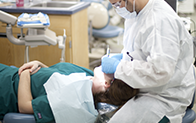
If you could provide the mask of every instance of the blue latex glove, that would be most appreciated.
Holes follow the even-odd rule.
[[[101,65],[102,67],[102,71],[107,74],[111,74],[115,73],[117,67],[120,61],[120,60],[115,59],[117,58],[104,57],[103,56]]]
[[[114,58],[120,61],[122,59],[123,55],[121,52],[120,54],[117,54],[110,57],[113,58]]]

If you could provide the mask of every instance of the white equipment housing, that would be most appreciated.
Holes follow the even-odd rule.
[[[41,45],[56,45],[57,43],[59,44],[59,48],[62,49],[62,52],[60,60],[62,62],[66,61],[65,60],[64,51],[65,53],[65,42],[66,38],[65,31],[64,29],[64,34],[65,35],[56,37],[56,33],[48,29],[48,26],[32,25],[21,27],[17,26],[20,28],[21,28],[21,34],[19,39],[14,37],[12,33],[12,25],[13,27],[18,19],[18,18],[14,16],[0,10],[0,21],[7,23],[6,31],[6,35],[9,41],[14,44],[19,45],[25,45],[26,47],[25,53],[26,55],[26,62],[29,62],[29,55],[28,50],[29,46],[34,47]],[[28,28],[27,34],[24,37],[23,34],[23,28]]]

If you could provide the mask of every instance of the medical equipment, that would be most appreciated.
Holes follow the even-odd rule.
[[[107,55],[109,58],[110,52],[109,46],[108,44],[107,51]]]
[[[92,2],[90,7],[88,8],[89,24],[89,58],[93,58],[98,59],[91,62],[90,61],[90,66],[92,67],[98,65],[96,64],[100,64],[100,58],[103,57],[101,56],[107,52],[107,48],[108,42],[107,44],[107,39],[110,39],[118,37],[122,35],[124,31],[123,28],[116,26],[110,25],[109,22],[110,20],[108,11],[105,6],[100,3],[95,3],[91,0],[89,1]],[[93,54],[92,49],[95,48],[100,48],[104,49],[104,53],[100,55],[100,57],[97,57]],[[100,9],[99,10],[99,11],[96,10]],[[103,14],[98,14],[101,13]],[[103,26],[98,26],[101,25]],[[95,20],[96,18],[96,22]]]
[[[93,37],[96,39],[101,39],[106,43],[105,39],[107,39],[117,37],[123,33],[123,28],[116,26],[109,25],[109,14],[107,10],[102,4],[98,3],[91,3],[91,5],[88,9],[88,13],[90,24],[90,31],[89,38],[90,44],[93,44],[92,36]],[[90,46],[90,51],[91,53],[91,48],[94,46]],[[104,13],[105,14],[98,14],[100,13]],[[96,10],[100,9],[99,10],[99,11]],[[100,11],[101,9],[101,12]],[[106,47],[105,48],[106,50]]]
[[[19,45],[25,45],[25,49],[26,61],[27,63],[29,60],[29,46],[34,47],[41,45],[55,45],[58,43],[60,49],[62,49],[61,62],[63,62],[65,57],[64,58],[65,46],[65,42],[66,38],[65,31],[64,32],[64,36],[60,36],[56,37],[56,33],[48,29],[49,24],[43,25],[45,24],[22,23],[19,22],[19,19],[21,19],[0,10],[0,21],[7,23],[6,31],[6,35],[9,41],[14,44]],[[21,30],[20,38],[15,38],[12,33],[12,26],[14,26],[17,20],[19,24],[17,27],[22,29]],[[27,34],[25,35],[23,35],[23,30],[24,28],[28,28]],[[47,18],[48,20],[50,19],[48,18]],[[39,12],[38,14],[40,14]]]
[[[99,102],[101,103],[97,103],[97,107],[99,114],[95,123],[105,123],[109,122],[110,119],[114,114],[118,108],[118,106],[113,105],[105,103]]]
[[[105,27],[107,25],[109,18],[107,13],[107,9],[106,9],[101,5],[103,4],[95,3],[91,3],[91,5],[92,6],[88,7],[88,19],[91,23],[93,28],[99,29]]]
[[[17,20],[17,18],[16,17],[2,11],[0,11],[0,21],[10,24],[14,26]]]
[[[91,48],[95,47],[93,46],[93,42],[94,43],[92,38],[93,34],[92,30],[93,28],[98,29],[104,28],[107,24],[109,20],[109,17],[107,13],[107,9],[105,9],[103,5],[99,3],[91,3],[91,5],[92,6],[88,7],[88,19],[90,28],[88,29],[90,30],[89,34],[90,32],[89,37],[89,51],[91,54]]]

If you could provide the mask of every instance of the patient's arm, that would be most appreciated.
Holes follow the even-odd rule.
[[[31,86],[30,82],[31,84],[30,79],[30,73],[28,69],[25,70],[21,73],[19,82],[18,91],[18,104],[19,112],[22,113],[26,113],[31,114],[33,113],[32,102],[31,104],[32,98],[31,89],[30,84]]]
[[[41,67],[49,67],[44,64],[38,61],[32,61],[27,63],[26,63],[21,66],[18,71],[19,76],[20,75],[22,71],[27,70],[25,69],[29,69],[31,74],[33,74],[37,72]]]

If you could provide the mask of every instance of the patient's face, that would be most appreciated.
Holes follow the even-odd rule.
[[[111,79],[109,77],[105,76],[106,75],[102,72],[101,67],[96,67],[94,70],[94,74],[93,83],[92,90],[93,94],[98,94],[96,93],[104,92],[110,87],[110,83]]]

